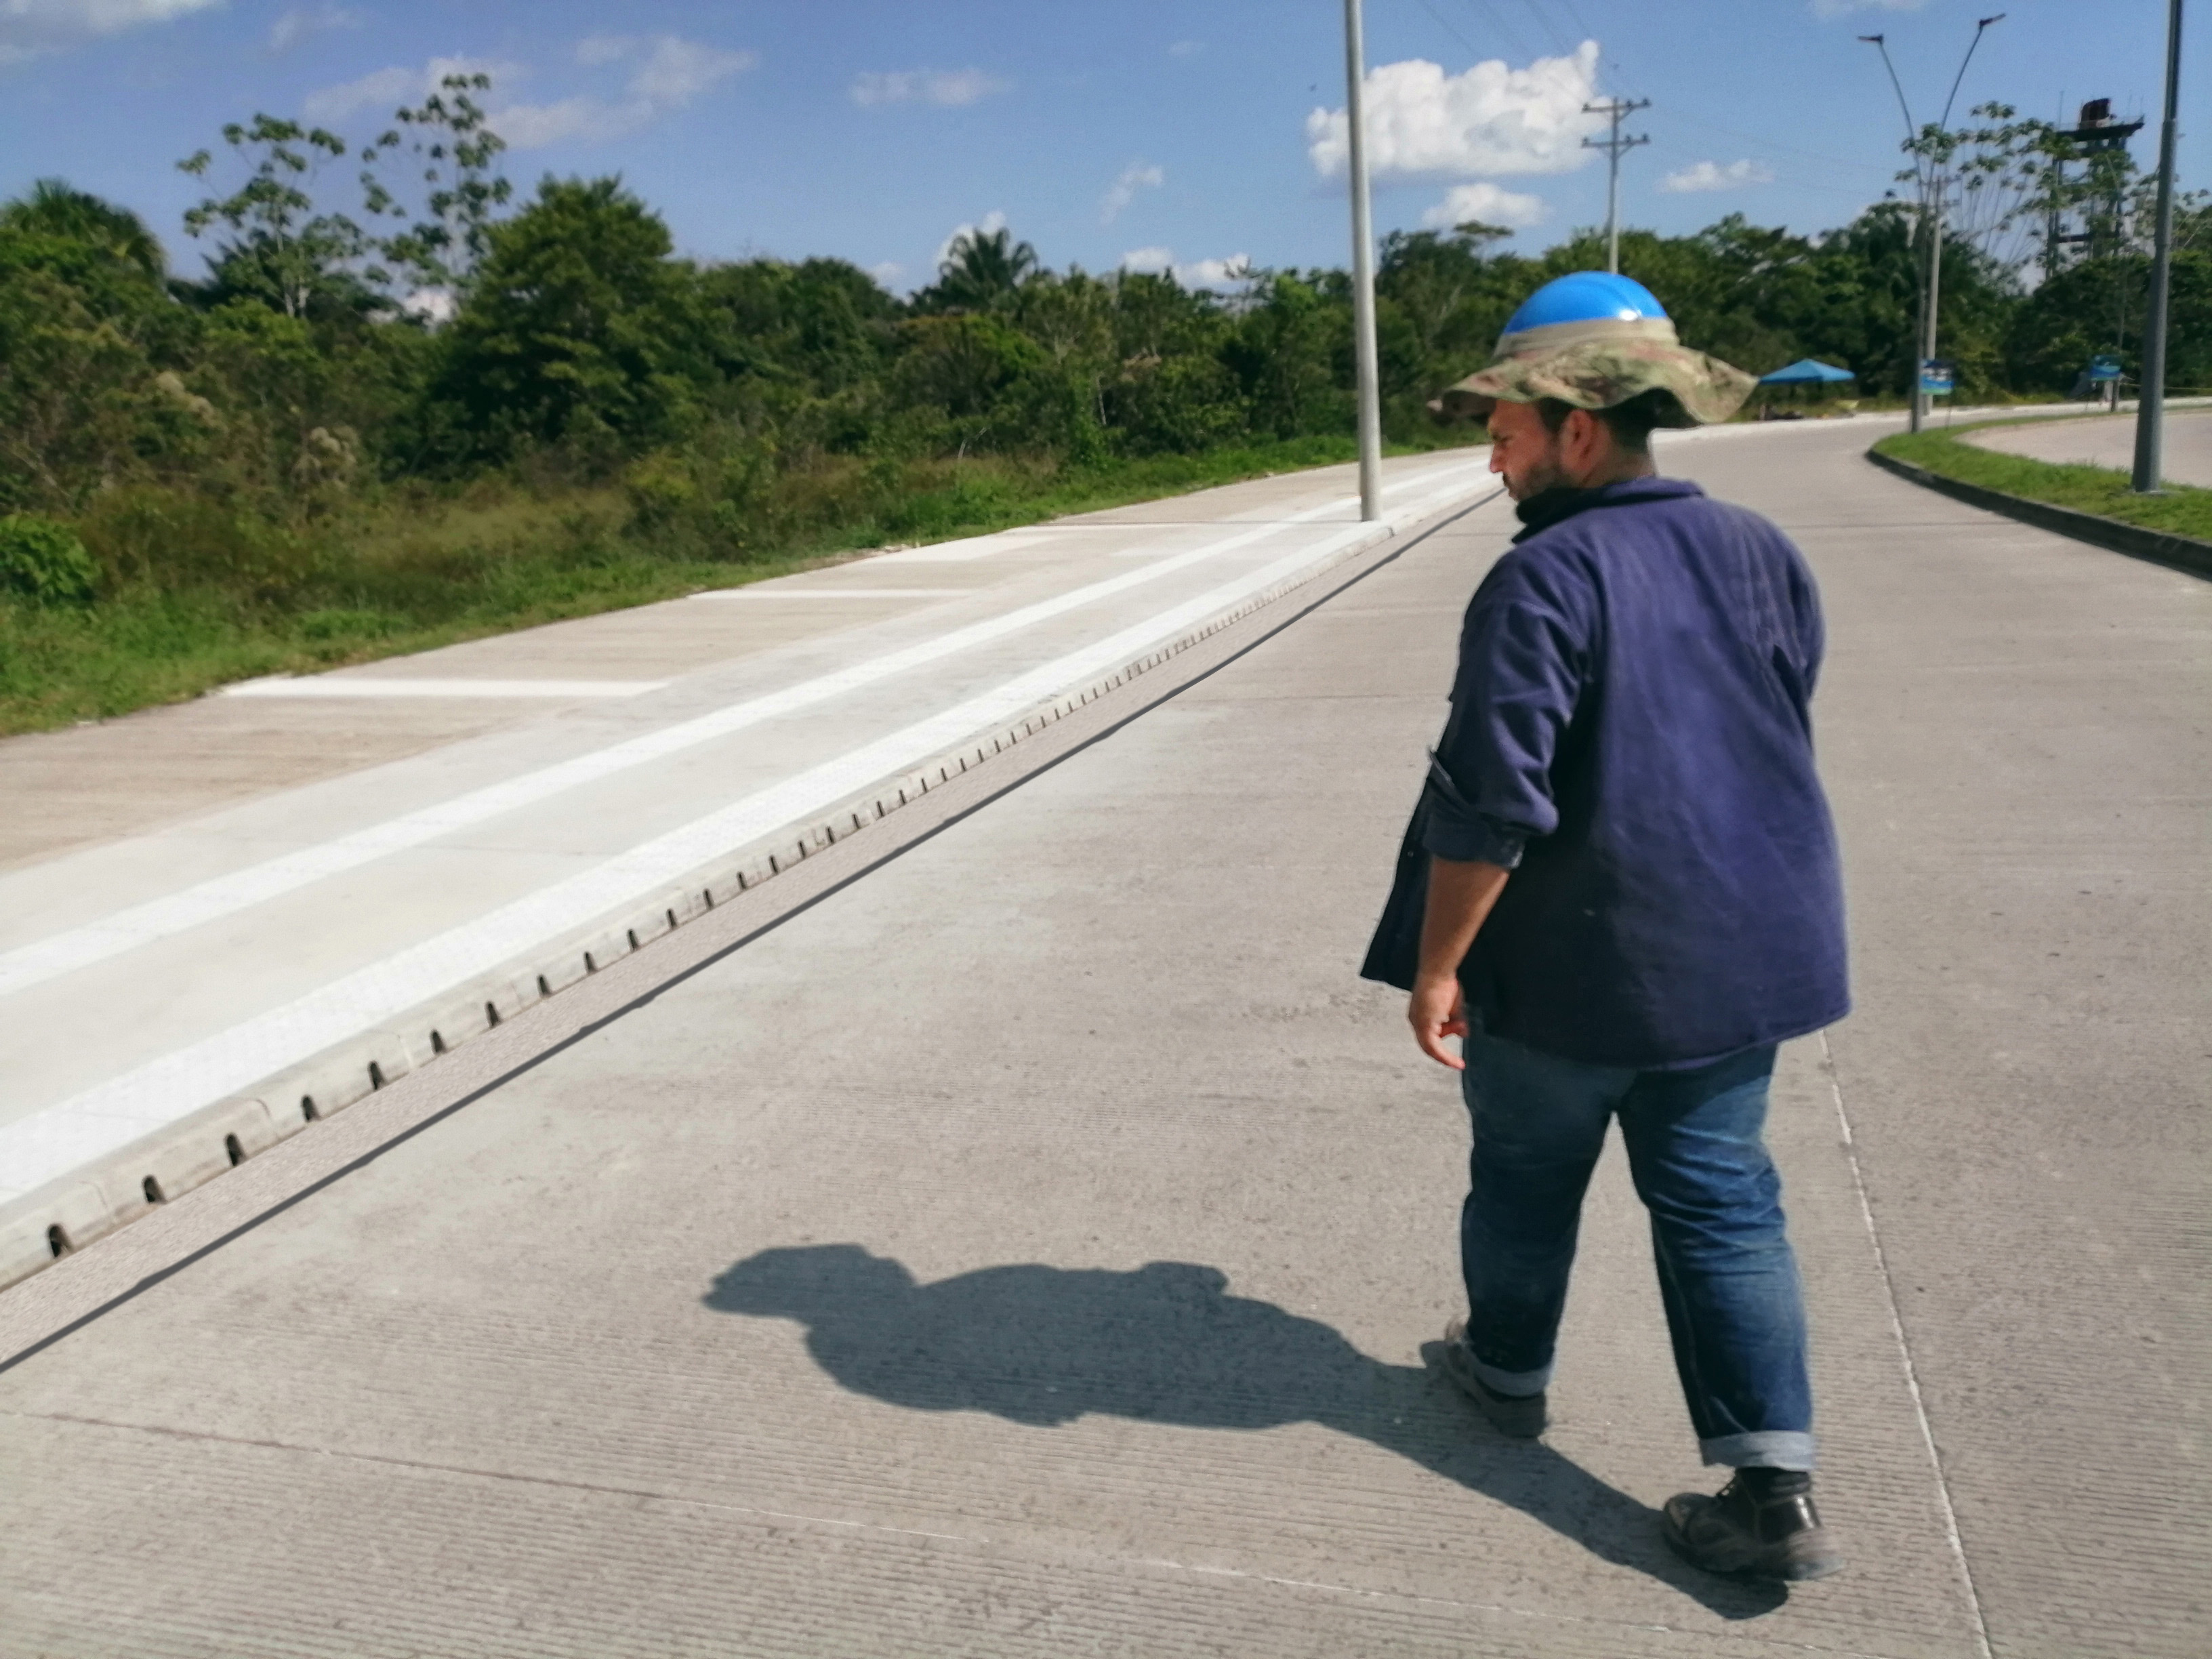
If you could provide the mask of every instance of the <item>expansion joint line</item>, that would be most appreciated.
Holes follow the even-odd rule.
[[[1826,1031],[1819,1035],[1821,1056],[1861,1215],[1882,1284],[1893,1338],[1922,1442],[1934,1476],[1943,1528],[1960,1585],[1973,1619],[1978,1659],[1993,1659],[1993,1650],[1986,1617],[1964,1545],[1942,1459],[1936,1443],[1901,1315],[1895,1279],[1881,1239],[1855,1138],[1845,1106],[1838,1067]]]

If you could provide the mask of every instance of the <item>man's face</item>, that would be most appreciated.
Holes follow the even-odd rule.
[[[1500,400],[1494,406],[1486,422],[1492,445],[1488,470],[1504,477],[1507,491],[1516,501],[1524,501],[1567,483],[1561,451],[1562,433],[1549,432],[1534,404]]]

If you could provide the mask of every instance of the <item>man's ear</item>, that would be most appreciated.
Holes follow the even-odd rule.
[[[1591,411],[1578,407],[1571,410],[1563,424],[1560,434],[1562,459],[1572,458],[1571,465],[1594,459],[1595,443],[1600,435],[1601,422]]]

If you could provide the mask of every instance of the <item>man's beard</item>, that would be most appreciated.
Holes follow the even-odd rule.
[[[1516,502],[1528,501],[1553,490],[1568,487],[1568,481],[1554,459],[1548,456],[1523,471],[1518,482],[1510,474],[1505,477],[1508,493]]]

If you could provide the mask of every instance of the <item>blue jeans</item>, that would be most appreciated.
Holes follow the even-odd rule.
[[[1469,1192],[1461,1218],[1462,1263],[1470,1306],[1467,1340],[1480,1377],[1499,1393],[1531,1395],[1547,1385],[1577,1243],[1581,1205],[1612,1118],[1618,1116],[1634,1183],[1650,1214],[1656,1264],[1678,1374],[1706,1463],[1809,1470],[1815,1462],[1802,1291],[1780,1203],[1780,1180],[1761,1139],[1775,1049],[1764,1047],[1696,1070],[1646,1072],[1597,1066],[1554,1057],[1475,1031],[1466,1039],[1463,1087],[1474,1126]]]

